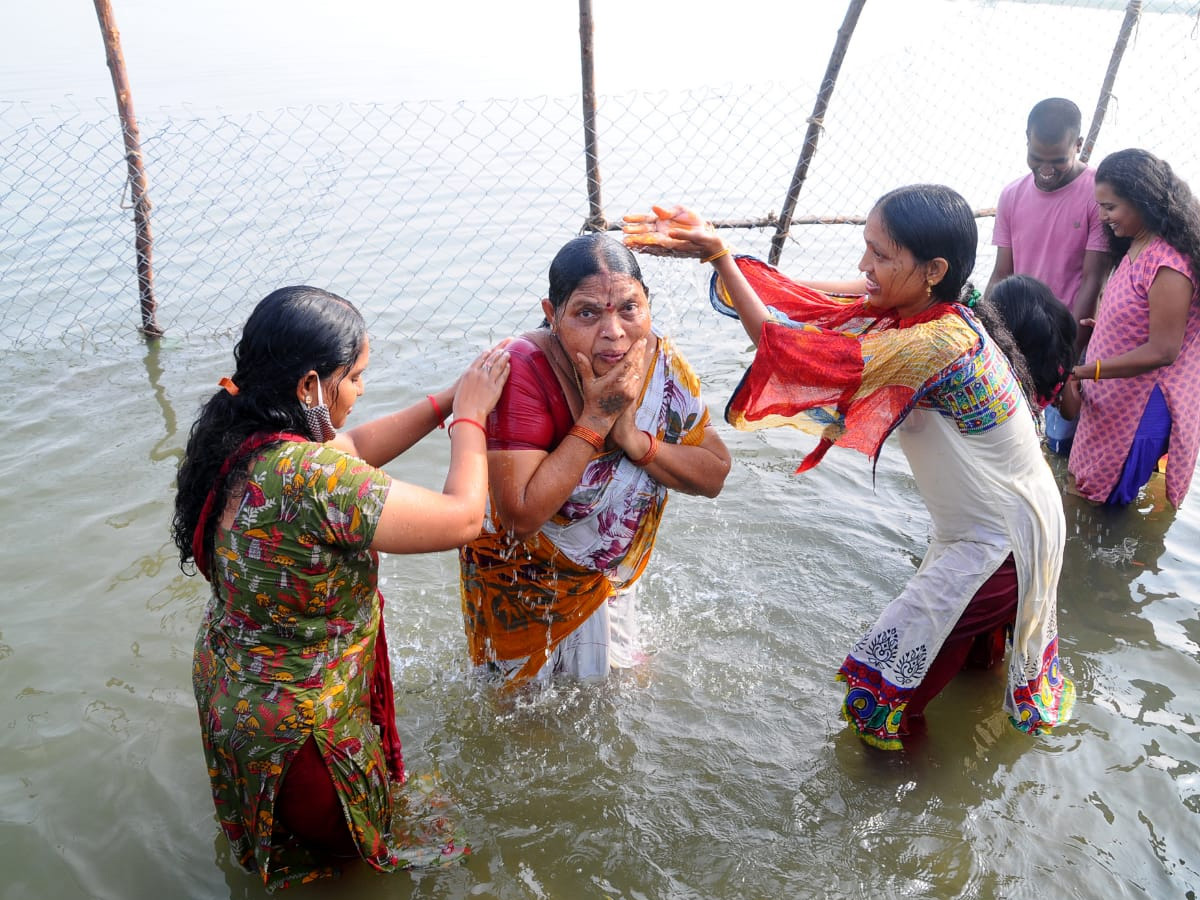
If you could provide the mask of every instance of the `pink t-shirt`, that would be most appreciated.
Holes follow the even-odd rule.
[[[993,234],[993,245],[1012,248],[1014,273],[1030,275],[1044,281],[1069,309],[1073,304],[1082,279],[1084,254],[1088,250],[1106,252],[1109,246],[1094,195],[1095,169],[1087,168],[1066,186],[1051,192],[1040,191],[1036,186],[1032,172],[1006,186],[1000,195]]]

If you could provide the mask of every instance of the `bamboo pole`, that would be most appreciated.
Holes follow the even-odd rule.
[[[589,216],[581,231],[605,231],[608,226],[604,216],[601,195],[601,177],[599,172],[596,121],[596,98],[594,74],[594,53],[593,42],[594,30],[591,0],[579,0],[579,27],[581,51],[582,86],[582,105],[584,132],[585,163],[589,204]]]
[[[142,332],[149,337],[159,337],[164,333],[157,322],[154,292],[152,259],[153,241],[150,224],[150,202],[140,143],[140,137],[118,31],[109,0],[93,0],[96,10],[105,45],[107,63],[111,73],[122,129],[127,166],[127,176],[134,214],[136,267],[138,280]]]
[[[1115,46],[1113,50],[1085,142],[1079,156],[1081,161],[1087,162],[1095,145],[1107,108],[1109,100],[1112,96],[1112,88],[1129,39],[1130,34],[1140,18],[1142,0],[1129,0]]]
[[[804,144],[784,202],[775,234],[772,239],[768,262],[777,266],[789,230],[800,191],[816,149],[825,116],[848,45],[866,0],[850,0],[823,78],[813,111],[808,121],[808,128]]]

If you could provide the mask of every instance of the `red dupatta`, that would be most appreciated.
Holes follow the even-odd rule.
[[[832,444],[849,447],[875,459],[888,436],[923,395],[980,341],[955,304],[937,303],[917,316],[901,319],[894,311],[874,309],[866,298],[837,298],[796,283],[768,264],[749,257],[738,257],[735,262],[754,290],[777,317],[763,325],[755,358],[726,406],[726,421],[743,431],[787,425],[818,435],[820,440],[795,471],[805,471],[818,464]],[[710,294],[715,309],[735,316],[723,283],[714,274]]]

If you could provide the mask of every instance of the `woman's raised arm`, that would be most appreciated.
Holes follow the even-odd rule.
[[[681,206],[653,206],[653,215],[635,214],[624,216],[625,244],[629,249],[646,254],[700,259],[703,263],[711,263],[724,285],[742,324],[752,342],[757,345],[763,324],[772,318],[767,308],[740,272],[727,246],[710,223],[694,211]]]
[[[416,553],[452,549],[477,537],[482,525],[488,489],[485,422],[488,414],[495,405],[509,374],[509,358],[503,344],[481,354],[458,380],[453,399],[454,421],[450,424],[451,458],[449,471],[441,493],[393,480],[371,545],[372,549],[393,553]],[[389,442],[373,433],[367,435],[371,448],[385,447]]]
[[[376,467],[381,467],[405,452],[441,424],[453,408],[461,378],[451,386],[436,392],[404,409],[377,418],[340,433],[330,442],[331,446],[355,456]],[[491,367],[487,371],[507,377],[506,348],[512,338],[507,338],[482,354],[471,364],[475,368]]]

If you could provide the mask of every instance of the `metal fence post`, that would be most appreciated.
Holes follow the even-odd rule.
[[[769,261],[773,266],[778,264],[784,243],[787,237],[798,197],[812,159],[815,153],[825,114],[853,32],[866,0],[851,0],[841,26],[822,81],[813,111],[808,121],[808,127],[804,144],[786,196],[769,252]]]
[[[164,334],[156,319],[156,301],[154,296],[152,259],[153,241],[150,225],[150,203],[140,144],[140,137],[118,32],[109,0],[94,0],[105,46],[107,62],[113,82],[122,129],[127,166],[127,175],[135,224],[135,247],[141,318],[141,329],[147,336],[158,337]]]

